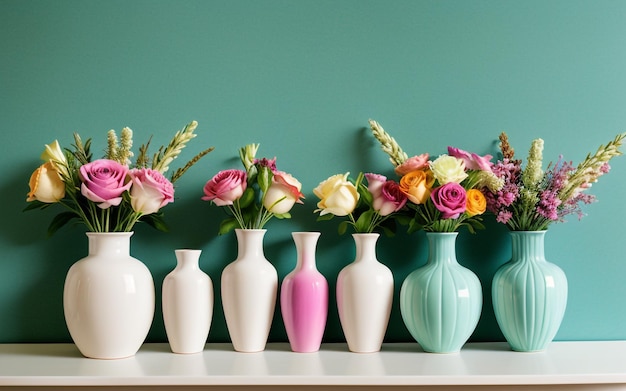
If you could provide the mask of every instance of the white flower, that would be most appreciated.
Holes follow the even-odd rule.
[[[436,160],[430,163],[430,168],[436,180],[442,185],[453,182],[454,183],[461,183],[468,175],[465,171],[465,165],[463,160],[445,154],[439,156]]]

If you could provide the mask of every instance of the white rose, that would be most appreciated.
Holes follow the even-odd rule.
[[[360,196],[355,186],[348,179],[348,173],[344,174],[338,174],[330,177],[318,185],[313,191],[320,200],[317,205],[321,216],[328,214],[332,214],[336,216],[346,216],[353,212],[356,207]]]
[[[460,183],[468,176],[465,170],[465,165],[463,160],[445,154],[438,157],[437,159],[430,163],[430,168],[436,180],[442,185],[453,182],[454,183]]]

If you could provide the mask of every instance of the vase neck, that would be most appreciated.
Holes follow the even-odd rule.
[[[263,240],[266,230],[264,229],[237,229],[235,230],[238,243],[238,259],[249,259],[264,258]]]
[[[355,242],[356,249],[355,260],[354,262],[378,262],[376,254],[376,244],[378,239],[380,235],[377,233],[356,233],[352,235]]]
[[[321,234],[318,232],[293,232],[292,235],[296,248],[297,256],[297,261],[296,268],[312,270],[317,270],[315,254],[317,242]]]
[[[534,261],[536,262],[545,261],[544,242],[546,231],[511,231],[510,234],[512,242],[512,261]]]
[[[202,250],[186,249],[177,249],[175,251],[178,267],[182,269],[187,269],[192,270],[199,269],[199,258]]]
[[[90,232],[86,233],[88,238],[89,248],[89,254],[92,255],[98,254],[103,255],[130,255],[130,238],[134,232],[109,232],[111,233]]]
[[[426,235],[428,240],[429,248],[428,263],[457,263],[456,252],[456,239],[459,234],[456,232],[446,233],[438,232],[427,232]]]

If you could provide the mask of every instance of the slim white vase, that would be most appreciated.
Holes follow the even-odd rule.
[[[273,265],[265,258],[263,248],[263,240],[266,229],[235,229],[238,243],[238,258],[224,268],[221,278],[221,291],[224,314],[231,341],[235,350],[241,352],[257,352],[264,351],[269,334],[276,304],[278,285],[278,279],[277,272]]]
[[[355,260],[340,271],[337,281],[337,304],[341,325],[350,351],[360,353],[368,353],[380,351],[390,316],[393,298],[394,286],[393,275],[389,268],[377,260],[376,253],[376,243],[380,234],[372,233],[357,233],[352,235],[356,245],[356,253]]]
[[[199,267],[199,258],[202,250],[176,249],[175,253],[177,261],[177,267],[165,277],[162,289],[162,302],[163,316],[166,332],[171,350],[175,353],[187,354],[203,352],[209,332],[212,319],[214,300],[212,280]]]
[[[119,359],[135,355],[143,343],[149,331],[154,316],[155,296],[153,279],[149,270],[144,264],[130,255],[130,238],[133,232],[117,233],[96,233],[88,232],[89,252],[88,256],[76,262],[69,270],[65,280],[63,300],[66,323],[72,339],[82,354],[88,358],[109,359]]]

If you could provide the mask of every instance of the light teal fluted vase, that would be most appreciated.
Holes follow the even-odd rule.
[[[426,352],[441,353],[454,353],[459,351],[476,328],[482,309],[482,288],[479,280],[473,272],[457,263],[455,246],[457,233],[442,233],[426,232],[429,245],[429,252],[427,264],[410,273],[403,282],[400,293],[400,308],[404,323],[413,337]]]
[[[512,242],[512,259],[500,267],[494,276],[492,286],[492,296],[495,315],[500,328],[511,348],[516,351],[528,352],[545,350],[556,334],[561,324],[567,303],[568,285],[564,272],[556,265],[546,261],[544,251],[544,240],[546,231],[510,231]]]

